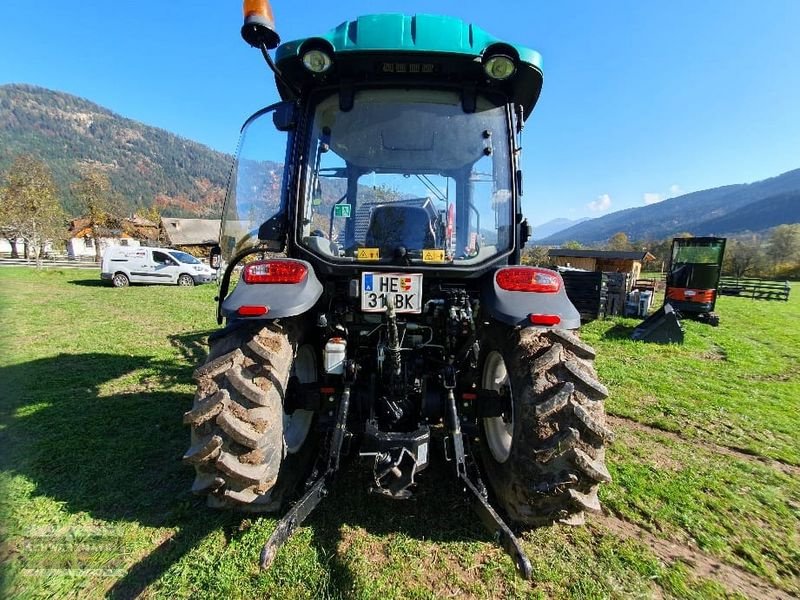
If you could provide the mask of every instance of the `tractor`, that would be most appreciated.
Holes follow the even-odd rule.
[[[262,54],[274,75],[281,101],[256,112],[244,124],[224,206],[219,244],[212,252],[212,264],[219,269],[218,329],[209,338],[209,356],[194,374],[198,386],[193,407],[183,419],[191,428],[191,446],[183,459],[197,470],[192,490],[217,508],[284,513],[261,554],[262,567],[269,566],[282,544],[332,489],[335,476],[347,459],[371,469],[369,492],[400,501],[413,495],[432,459],[447,461],[477,513],[526,578],[532,567],[517,538],[518,529],[554,521],[582,524],[585,511],[599,511],[598,485],[610,481],[603,448],[614,436],[605,424],[604,401],[608,391],[595,375],[593,349],[579,338],[580,318],[557,271],[521,265],[521,252],[531,232],[522,210],[521,132],[536,103],[542,86],[541,56],[535,51],[494,38],[480,27],[447,16],[378,14],[347,21],[324,35],[280,43],[270,5],[264,0],[245,0],[242,37]]]

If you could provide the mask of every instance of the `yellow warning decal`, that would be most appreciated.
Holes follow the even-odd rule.
[[[357,260],[379,260],[380,257],[379,248],[358,248],[357,251]]]
[[[444,249],[423,249],[422,256],[423,262],[445,262],[445,253]]]

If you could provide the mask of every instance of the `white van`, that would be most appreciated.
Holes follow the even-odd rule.
[[[109,282],[115,287],[124,287],[132,283],[176,284],[182,286],[191,286],[216,280],[216,272],[196,258],[189,254],[178,250],[162,248],[114,246],[106,249],[103,255],[101,267],[101,279]]]

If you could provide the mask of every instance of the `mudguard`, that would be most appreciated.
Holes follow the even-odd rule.
[[[240,318],[238,311],[241,306],[264,306],[268,309],[266,313],[257,317],[247,317],[248,320],[259,318],[270,320],[280,318],[296,316],[304,313],[314,306],[322,294],[323,286],[317,278],[311,265],[305,261],[297,261],[303,263],[308,269],[307,275],[302,282],[295,284],[247,284],[241,277],[232,293],[226,297],[221,306],[221,316],[228,318]]]
[[[497,283],[494,273],[487,277],[482,288],[481,300],[482,306],[494,319],[507,325],[524,327],[533,325],[529,315],[558,315],[561,321],[555,326],[564,329],[578,329],[581,323],[580,314],[567,296],[561,276],[555,271],[547,271],[557,276],[560,282],[559,291],[552,293],[545,293],[521,291],[510,291],[502,289]]]

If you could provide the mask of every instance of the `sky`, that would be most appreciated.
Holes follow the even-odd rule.
[[[277,29],[284,41],[320,34],[357,15],[384,12],[449,14],[474,23],[497,37],[538,50],[543,55],[544,85],[542,96],[523,133],[524,213],[536,225],[553,219],[593,217],[711,187],[761,180],[800,167],[800,0],[553,1],[509,0],[488,3],[469,0],[307,2],[272,0]],[[2,0],[0,7],[0,83],[28,83],[84,97],[123,116],[157,126],[231,154],[235,149],[240,125],[250,113],[279,99],[273,81],[259,53],[240,40],[241,2],[232,0],[130,0],[100,1]]]

